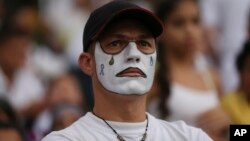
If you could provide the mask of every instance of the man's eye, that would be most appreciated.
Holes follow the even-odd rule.
[[[120,47],[124,45],[124,42],[120,40],[117,40],[110,43],[111,48],[112,47]]]
[[[142,41],[138,41],[137,44],[138,45],[142,47],[150,47],[150,43],[149,43],[146,41],[140,40]]]

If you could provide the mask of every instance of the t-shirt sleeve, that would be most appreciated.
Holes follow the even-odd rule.
[[[195,141],[213,141],[204,131],[199,128],[198,128],[191,126],[187,125],[185,122],[181,121],[176,121],[169,124],[168,124],[170,127],[172,131],[174,131],[176,139],[180,140]]]
[[[207,134],[200,129],[196,131],[199,132],[195,135],[197,135],[196,138],[193,138],[195,139],[191,141],[213,141]]]
[[[42,141],[72,141],[63,136],[57,135],[53,135],[49,134],[49,135],[43,138]]]
[[[189,141],[213,141],[204,131],[199,128],[198,128],[191,126],[190,126],[183,122],[180,122],[182,125],[185,133],[188,138]]]

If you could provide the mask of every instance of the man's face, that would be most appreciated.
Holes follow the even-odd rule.
[[[123,94],[128,94],[126,95],[135,94],[142,95],[149,91],[152,85],[154,76],[155,69],[156,55],[156,49],[155,40],[151,33],[146,28],[144,25],[134,20],[122,20],[112,25],[101,35],[99,39],[96,43],[94,54],[95,58],[96,70],[96,75],[98,80],[105,89],[114,93]]]

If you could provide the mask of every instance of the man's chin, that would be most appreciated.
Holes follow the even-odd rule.
[[[125,94],[132,95],[143,95],[149,91],[144,87],[146,86],[142,86],[134,85],[132,86],[127,86],[126,89],[126,94],[124,91]]]
[[[110,82],[107,86],[107,83],[101,83],[105,89],[111,92],[122,95],[143,95],[147,93],[150,89],[147,83],[144,78],[117,78],[116,80],[111,83]]]

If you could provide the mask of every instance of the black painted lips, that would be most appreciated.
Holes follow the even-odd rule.
[[[130,67],[116,74],[116,77],[141,77],[146,78],[147,77],[145,73],[140,69],[136,67]],[[129,73],[135,73],[136,75],[132,75]],[[137,75],[138,73],[140,75]]]

